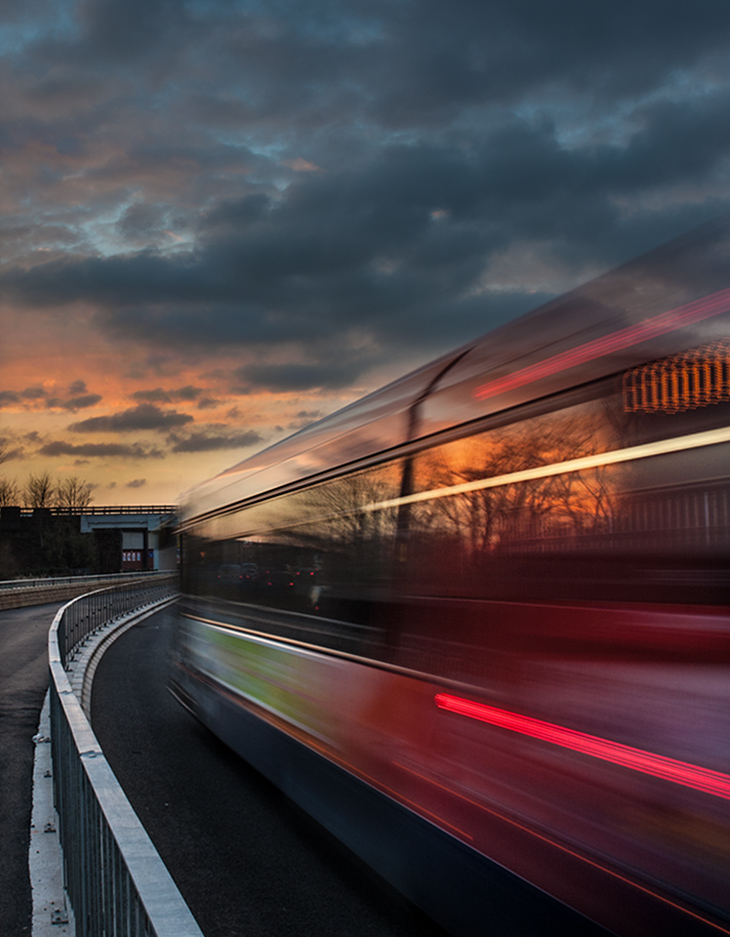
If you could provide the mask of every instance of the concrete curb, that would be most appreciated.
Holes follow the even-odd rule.
[[[73,937],[75,930],[72,912],[66,901],[63,879],[63,857],[58,835],[58,817],[54,806],[50,734],[50,716],[49,693],[46,692],[37,733],[34,737],[35,751],[33,778],[33,802],[30,833],[29,866],[33,902],[32,921],[32,937]]]

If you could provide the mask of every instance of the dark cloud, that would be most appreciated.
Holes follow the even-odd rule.
[[[212,409],[218,406],[220,402],[216,399],[211,397],[203,397],[198,400],[197,405],[198,409]]]
[[[96,311],[93,325],[109,337],[140,343],[150,355],[141,371],[167,373],[169,358],[245,351],[241,388],[282,391],[344,388],[379,364],[451,348],[585,278],[653,247],[730,206],[727,50],[730,46],[730,6],[712,0],[587,4],[582,0],[486,2],[482,0],[312,1],[282,0],[274,4],[180,3],[175,0],[90,0],[76,5],[11,3],[11,39],[0,84],[6,104],[0,147],[12,184],[0,236],[14,250],[0,277],[0,293],[17,303],[52,309],[78,302]],[[80,431],[169,428],[188,415],[135,410],[73,425]],[[139,390],[133,398],[148,406],[196,400],[200,409],[213,406],[213,396],[192,388]],[[91,397],[84,385],[60,398],[80,409]],[[4,391],[0,405],[17,403]]]
[[[101,395],[97,394],[86,394],[66,399],[58,398],[49,398],[46,402],[46,407],[63,409],[69,411],[75,411],[92,407],[99,403],[103,399]]]
[[[137,67],[146,60],[165,53],[165,46],[161,48],[160,37],[166,34],[169,38],[182,30],[184,42],[185,27],[192,28],[193,22],[185,16],[185,7],[174,0],[114,0],[110,2],[89,1],[79,5],[78,19],[79,33],[69,45],[69,50],[81,55],[95,64],[110,66],[121,64]]]
[[[0,408],[14,405],[20,402],[20,397],[15,391],[0,391]]]
[[[145,477],[140,479],[135,479],[127,483],[126,486],[128,488],[140,488],[146,485],[146,481]]]
[[[150,403],[168,403],[173,402],[169,392],[161,388],[155,388],[157,389],[143,390],[134,392],[131,396],[132,398]]]
[[[195,401],[200,395],[203,389],[188,385],[187,386],[171,391],[172,399],[180,401],[184,400],[189,401]]]
[[[627,145],[605,144],[581,150],[561,146],[554,127],[512,119],[492,124],[487,132],[472,134],[467,148],[425,142],[382,148],[366,164],[297,181],[277,200],[261,195],[220,202],[200,223],[196,250],[168,256],[150,251],[129,255],[58,260],[6,275],[0,281],[16,300],[40,304],[83,301],[98,305],[97,324],[111,333],[155,345],[220,348],[230,345],[317,345],[333,338],[346,343],[351,329],[365,330],[379,347],[401,353],[405,346],[437,347],[450,338],[453,345],[503,319],[503,292],[481,288],[491,261],[513,243],[553,244],[563,265],[610,267],[650,247],[689,227],[723,207],[719,199],[628,214],[620,206],[665,184],[693,186],[719,172],[730,142],[729,124],[719,119],[730,98],[706,103],[707,114],[657,106],[642,112],[643,128]],[[161,402],[177,399],[152,392],[142,399]],[[325,386],[344,386],[334,377]],[[526,309],[532,294],[524,289]],[[557,257],[544,247],[548,261]]]
[[[69,386],[69,393],[81,395],[67,397],[55,395],[51,396],[47,390],[41,386],[28,387],[19,392],[11,391],[0,391],[0,408],[22,403],[27,407],[41,403],[46,409],[60,409],[71,411],[88,408],[94,406],[102,400],[102,395],[84,393],[87,385],[82,381],[78,381]]]
[[[20,392],[20,397],[29,400],[39,400],[44,398],[47,394],[46,390],[40,386],[32,386],[34,387],[29,387]]]
[[[77,397],[73,397],[63,402],[62,405],[63,409],[72,410],[84,409],[95,405],[102,400],[102,396],[98,394],[87,394]]]
[[[172,451],[176,453],[189,453],[244,448],[259,444],[265,440],[259,433],[253,430],[235,431],[221,424],[209,424],[198,431],[184,435],[173,433],[169,435],[168,440],[172,447]]]
[[[53,456],[70,456],[133,459],[164,458],[164,452],[158,448],[136,443],[130,445],[117,443],[81,444],[74,444],[58,440],[48,443],[42,446],[39,451],[40,455]]]
[[[193,401],[197,399],[202,392],[202,388],[198,388],[190,385],[181,388],[169,390],[158,388],[137,391],[130,395],[132,398],[151,403],[169,403],[181,401]]]
[[[150,403],[142,403],[135,407],[108,416],[96,417],[72,424],[67,428],[74,432],[125,432],[151,430],[164,431],[176,426],[180,426],[193,421],[193,416],[172,410],[162,410]]]

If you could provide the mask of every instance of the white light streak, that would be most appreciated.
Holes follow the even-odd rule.
[[[722,443],[730,442],[730,426],[708,431],[605,452],[529,469],[422,492],[366,505],[362,510],[370,512],[492,488],[565,474],[666,454],[695,449]]]

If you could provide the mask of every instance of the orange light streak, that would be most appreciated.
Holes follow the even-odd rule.
[[[440,693],[435,696],[436,705],[440,708],[566,748],[643,773],[660,778],[719,797],[730,799],[730,776],[722,773],[618,743],[530,717],[448,694]]]

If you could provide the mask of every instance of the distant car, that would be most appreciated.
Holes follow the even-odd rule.
[[[217,579],[221,583],[233,583],[238,582],[243,579],[242,565],[237,564],[225,564],[218,567]]]
[[[287,567],[277,569],[269,570],[265,572],[262,583],[267,589],[272,589],[281,592],[287,592],[294,588],[295,582],[294,576],[291,570]]]
[[[259,577],[259,571],[258,566],[254,563],[245,563],[240,566],[241,572],[241,579],[251,582],[258,581]]]

